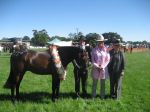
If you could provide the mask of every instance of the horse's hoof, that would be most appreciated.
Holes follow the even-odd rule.
[[[66,79],[63,77],[61,77],[60,80],[63,81]]]
[[[16,102],[15,98],[11,98],[11,101],[15,106]]]
[[[20,97],[16,97],[17,102],[19,102],[20,101]]]
[[[53,97],[52,100],[52,102],[55,102],[56,101]]]

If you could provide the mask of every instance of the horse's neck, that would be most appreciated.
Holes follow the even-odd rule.
[[[78,54],[77,52],[74,52],[74,50],[76,50],[76,49],[66,48],[64,51],[60,53],[61,61],[62,61],[63,66],[66,66],[71,62],[77,57],[77,54]],[[68,50],[69,49],[69,50]],[[71,50],[70,49],[71,49]],[[73,51],[73,52],[72,52]]]
[[[76,47],[72,47],[74,46],[70,47],[58,47],[58,51],[62,62],[63,66],[67,66],[70,62],[79,57],[78,56],[78,55],[80,51],[80,48]]]
[[[64,59],[62,59],[62,63],[65,68],[70,62],[72,62],[74,59],[74,57],[67,57]]]

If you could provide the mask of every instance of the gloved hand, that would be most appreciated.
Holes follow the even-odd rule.
[[[89,66],[93,65],[92,64],[89,60],[88,65]]]
[[[82,68],[78,65],[76,65],[77,70],[78,69],[80,69]]]
[[[100,64],[97,68],[99,69],[97,70],[103,70],[103,69]]]
[[[122,71],[121,74],[121,76],[124,76],[124,71]]]

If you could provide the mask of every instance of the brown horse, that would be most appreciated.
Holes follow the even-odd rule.
[[[4,86],[4,88],[8,88],[11,89],[11,95],[12,101],[15,101],[15,88],[16,90],[16,98],[18,101],[19,97],[19,87],[24,75],[26,71],[30,71],[34,73],[44,75],[51,74],[52,76],[52,101],[55,101],[56,97],[57,99],[59,95],[60,79],[53,61],[52,59],[52,55],[48,52],[50,51],[48,50],[44,52],[38,52],[30,50],[23,52],[15,52],[11,55],[10,62],[10,73],[8,78]],[[67,65],[75,59],[77,59],[79,58],[79,54],[81,50],[80,48],[76,47],[58,47],[58,52],[61,59],[61,62],[65,70],[67,66]]]

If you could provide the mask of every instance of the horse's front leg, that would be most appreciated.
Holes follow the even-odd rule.
[[[54,74],[56,75],[52,75],[52,101],[56,102],[55,101],[55,99],[58,99],[59,97],[59,92],[60,84],[60,80],[58,76],[59,75]]]
[[[57,79],[55,74],[52,74],[52,101],[55,102],[56,94],[56,84],[57,86],[56,82],[57,84]]]
[[[58,99],[59,98],[59,94],[60,84],[60,79],[58,77],[56,84],[56,98]]]

